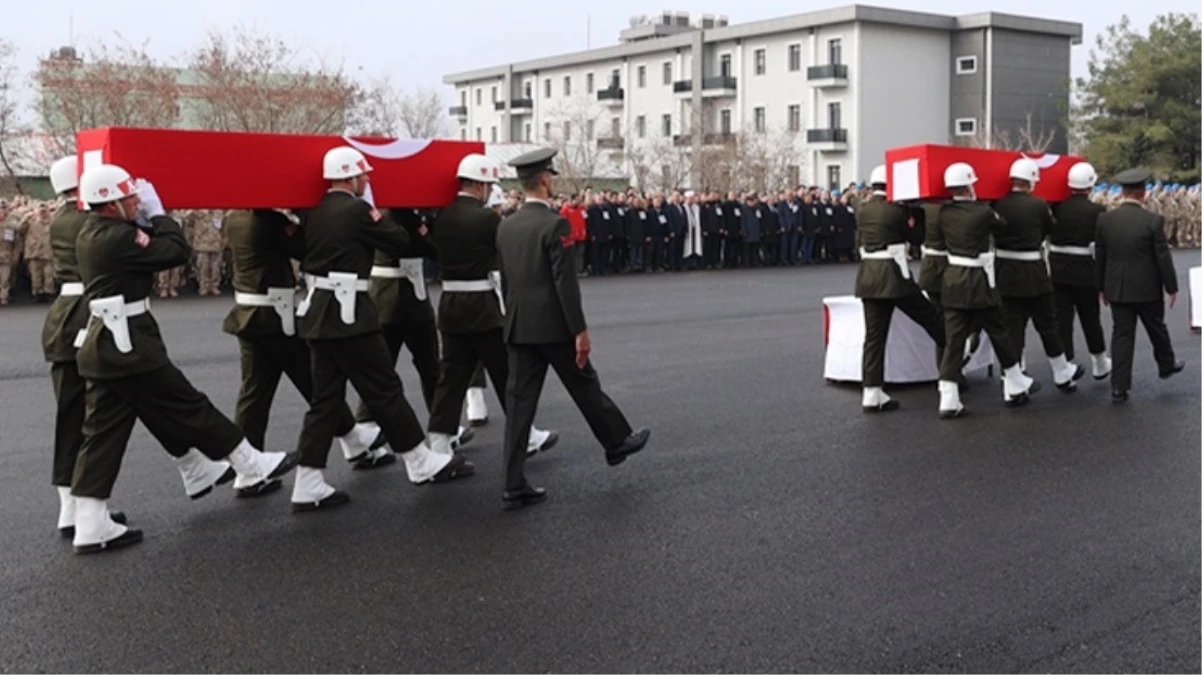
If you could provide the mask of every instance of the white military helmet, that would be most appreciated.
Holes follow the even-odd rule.
[[[329,150],[325,155],[323,163],[323,178],[327,180],[344,180],[356,177],[372,171],[373,167],[369,164],[363,154],[351,147],[343,146]]]
[[[1068,176],[1068,185],[1070,189],[1083,190],[1093,188],[1097,180],[1097,175],[1093,166],[1086,162],[1080,162],[1075,164],[1069,169]]]
[[[869,185],[887,184],[887,169],[885,165],[878,165],[871,170],[869,181]]]
[[[474,153],[465,156],[461,161],[456,175],[460,179],[486,183],[495,183],[499,181],[499,166],[483,154]]]
[[[1009,178],[1021,180],[1034,184],[1038,182],[1040,178],[1040,170],[1037,164],[1033,160],[1023,157],[1012,163],[1009,174]]]
[[[135,193],[136,188],[129,173],[118,165],[102,164],[85,170],[80,178],[80,199],[87,204],[102,204],[117,201]]]
[[[487,207],[491,208],[503,205],[505,200],[503,191],[497,183],[492,183],[491,192],[486,204]]]
[[[944,173],[944,183],[946,188],[966,187],[975,184],[978,179],[972,166],[963,162],[957,162],[948,166]]]
[[[77,155],[70,155],[57,160],[50,166],[49,177],[52,188],[56,194],[62,194],[79,186]]]

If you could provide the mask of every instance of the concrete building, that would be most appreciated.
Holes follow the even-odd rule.
[[[710,149],[770,136],[790,179],[812,185],[840,186],[864,178],[888,148],[921,143],[987,144],[994,133],[1015,134],[1029,119],[1036,130],[1056,133],[1049,152],[1067,151],[1063,118],[1068,102],[1071,46],[1081,44],[1081,24],[989,12],[957,17],[857,5],[735,25],[708,15],[693,21],[684,13],[666,12],[649,22],[633,22],[614,46],[446,75],[443,82],[456,88],[450,114],[458,124],[456,138],[489,142],[553,143],[568,155],[603,151],[597,161],[634,178],[658,159],[665,174],[673,167],[667,147],[696,158]],[[679,182],[700,188],[701,168],[694,163],[687,178]]]

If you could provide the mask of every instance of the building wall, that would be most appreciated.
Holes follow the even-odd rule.
[[[991,58],[987,48],[987,29],[958,32],[950,35],[950,54],[945,71],[950,78],[950,106],[945,125],[946,140],[958,145],[965,145],[972,141],[972,136],[963,136],[956,133],[956,121],[962,119],[973,119],[978,129],[985,129],[987,124],[986,105],[987,72]],[[957,61],[963,57],[975,57],[976,68],[974,73],[957,73]]]
[[[1062,38],[1009,30],[993,29],[992,42],[993,60],[992,83],[993,123],[996,129],[1012,134],[1025,125],[1029,112],[1035,133],[1046,130],[1055,132],[1055,141],[1049,152],[1067,153],[1067,140],[1063,120],[1068,100],[1070,70],[1070,44]]]

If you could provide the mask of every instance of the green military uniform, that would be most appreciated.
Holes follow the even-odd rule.
[[[1055,314],[1066,358],[1072,361],[1075,352],[1073,334],[1074,315],[1079,318],[1089,352],[1093,356],[1105,355],[1106,345],[1100,319],[1096,268],[1093,253],[1098,217],[1107,211],[1104,207],[1091,201],[1085,192],[1075,192],[1070,197],[1053,207],[1054,222],[1048,234],[1051,277],[1054,286]]]
[[[634,434],[624,415],[602,390],[597,373],[589,361],[580,369],[576,364],[575,340],[586,328],[572,248],[574,243],[569,222],[543,200],[527,196],[524,206],[500,225],[496,240],[506,312],[502,334],[508,346],[510,373],[506,391],[507,415],[505,438],[506,488],[505,507],[515,507],[540,501],[546,494],[528,485],[524,472],[527,442],[548,367],[553,368],[607,454],[609,465],[616,465],[645,445],[650,433],[646,428]],[[555,172],[550,163],[556,151],[545,149],[529,152],[509,162],[523,179]]]
[[[922,206],[925,216],[924,240],[921,248],[922,256],[919,274],[919,289],[924,291],[938,309],[942,306],[941,298],[943,275],[948,265],[947,258],[946,245],[942,238],[942,234],[937,225],[939,214],[942,207],[942,203],[924,203]]]
[[[856,239],[860,260],[855,286],[855,295],[862,301],[865,320],[865,337],[863,351],[862,379],[865,390],[864,410],[875,410],[898,406],[885,397],[877,396],[877,400],[870,400],[869,389],[883,387],[887,339],[894,309],[899,309],[928,333],[941,352],[945,342],[944,326],[938,310],[924,295],[911,276],[907,260],[909,215],[904,207],[887,201],[884,191],[876,191],[871,199],[862,203],[856,212]]]
[[[1125,200],[1119,207],[1098,217],[1096,256],[1098,284],[1110,306],[1114,324],[1112,338],[1113,369],[1111,379],[1115,401],[1125,401],[1131,385],[1136,319],[1142,323],[1151,341],[1160,376],[1166,378],[1183,369],[1185,364],[1177,362],[1164,319],[1163,294],[1176,294],[1178,290],[1177,276],[1164,233],[1164,217],[1153,213],[1134,200]],[[1151,174],[1145,170],[1134,169],[1117,175],[1115,181],[1125,186],[1143,185]]]

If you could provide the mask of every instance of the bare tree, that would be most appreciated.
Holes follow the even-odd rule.
[[[400,137],[402,110],[401,96],[388,77],[380,77],[359,88],[355,103],[349,114],[347,125],[348,132],[360,136],[371,136],[393,138]]]
[[[435,89],[426,87],[419,87],[410,92],[403,92],[400,96],[399,111],[402,131],[408,136],[414,138],[440,138],[446,135],[444,104],[441,94]]]
[[[21,163],[19,138],[26,131],[20,117],[20,107],[19,102],[21,91],[19,84],[19,69],[17,65],[17,49],[10,41],[0,39],[0,167],[7,182],[11,182],[17,192],[23,192],[21,185],[15,179],[19,177],[17,167]]]
[[[1044,153],[1055,142],[1056,134],[1054,129],[1049,130],[1042,125],[1036,126],[1033,120],[1033,113],[1028,111],[1024,123],[1012,130],[1001,129],[995,126],[992,130],[981,128],[969,138],[967,144],[971,147],[1038,153]]]
[[[61,153],[75,152],[75,135],[79,130],[109,126],[147,127],[155,128],[175,126],[180,119],[180,89],[177,70],[159,64],[147,53],[145,45],[133,46],[118,37],[119,42],[112,46],[102,44],[89,50],[86,58],[80,58],[72,48],[62,49],[39,61],[34,79],[38,91],[35,105],[43,127],[54,139]]]
[[[557,168],[560,174],[559,180],[574,192],[581,190],[597,178],[614,178],[621,175],[621,171],[609,157],[622,147],[604,147],[610,145],[598,140],[612,136],[601,136],[599,130],[604,128],[603,121],[607,116],[606,111],[589,99],[580,96],[563,102],[548,112],[547,120],[551,125],[551,136],[547,143],[558,151]]]

